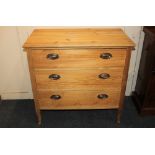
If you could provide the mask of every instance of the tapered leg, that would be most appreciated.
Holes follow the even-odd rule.
[[[117,112],[116,120],[117,124],[120,124],[121,120],[121,118],[122,110],[120,109],[118,109]]]
[[[125,65],[123,73],[123,76],[121,88],[122,88],[121,92],[120,97],[119,107],[117,112],[117,116],[116,120],[117,124],[120,124],[122,111],[124,106],[124,100],[126,88],[127,80],[128,76],[128,72],[130,60],[131,54],[131,49],[129,49],[125,52],[128,52],[126,54]]]
[[[35,99],[35,108],[37,120],[38,125],[41,125],[41,112],[38,105],[38,103]]]
[[[37,119],[38,125],[41,125],[41,113],[39,109],[36,113],[37,115]]]
[[[116,119],[116,125],[115,123],[116,127],[116,128],[120,128],[121,119],[122,111],[123,110],[119,109],[117,110]]]
[[[30,73],[32,88],[33,94],[35,106],[35,108],[37,119],[38,124],[41,125],[41,114],[39,105],[37,97],[37,93],[36,89],[37,91],[36,83],[35,74],[33,69],[32,60],[31,51],[30,49],[27,53],[29,68]]]
[[[1,96],[0,95],[0,105],[2,102]]]

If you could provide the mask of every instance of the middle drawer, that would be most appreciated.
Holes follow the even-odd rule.
[[[39,69],[41,70],[36,69],[35,71],[35,75],[37,87],[37,89],[59,89],[63,90],[67,89],[72,90],[96,90],[103,89],[103,87],[113,88],[117,89],[120,88],[122,80],[123,70],[123,68],[122,67],[118,67],[116,68],[112,68],[92,69],[86,69],[88,70],[82,69],[77,69],[71,70],[73,69],[59,70],[45,70]]]

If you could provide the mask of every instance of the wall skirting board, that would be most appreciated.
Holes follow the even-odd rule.
[[[28,65],[26,56],[26,52],[23,52],[22,46],[25,41],[27,38],[35,28],[51,28],[49,27],[17,27],[19,26],[15,27],[11,26],[9,27],[0,27],[0,69],[1,73],[0,80],[0,94],[3,100],[4,99],[32,99],[32,91],[30,79],[29,74]],[[141,54],[141,52],[143,41],[142,27],[140,26],[123,26],[125,27],[121,27],[136,44],[136,46],[135,50],[132,54],[130,64],[128,80],[127,84],[126,95],[129,96],[134,89],[137,78],[137,76]]]
[[[29,92],[11,92],[7,93],[3,93],[1,94],[2,98],[2,100],[3,100],[14,99],[12,100],[17,99],[33,99],[33,97],[32,92],[28,93]]]

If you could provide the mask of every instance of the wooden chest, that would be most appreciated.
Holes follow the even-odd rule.
[[[73,28],[71,29],[68,28],[64,29],[35,29],[23,46],[27,52],[30,72],[37,116],[39,124],[41,123],[41,116],[40,111],[43,110],[78,109],[118,109],[117,122],[120,122],[120,114],[123,106],[123,102],[126,85],[130,57],[132,48],[134,47],[134,43],[127,37],[121,29],[81,28]]]

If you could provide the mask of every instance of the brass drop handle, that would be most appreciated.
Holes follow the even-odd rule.
[[[58,100],[62,98],[61,97],[60,95],[52,95],[50,98],[54,100]]]
[[[106,79],[110,78],[110,74],[106,73],[103,73],[98,76],[98,77],[102,79]]]
[[[59,58],[59,55],[55,53],[52,53],[47,55],[47,59],[54,60]]]
[[[99,94],[97,97],[100,99],[107,99],[108,97],[108,95],[106,94]]]
[[[61,76],[57,74],[51,74],[50,76],[49,74],[49,79],[56,80],[57,80],[61,78]]]
[[[102,53],[100,56],[100,58],[105,59],[111,59],[112,58],[112,54],[110,53]]]

